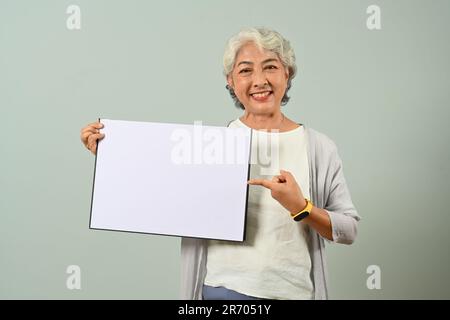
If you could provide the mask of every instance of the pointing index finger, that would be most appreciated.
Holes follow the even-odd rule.
[[[255,185],[260,185],[265,187],[269,189],[272,189],[273,184],[274,183],[268,180],[262,179],[250,179],[248,182],[248,184]]]

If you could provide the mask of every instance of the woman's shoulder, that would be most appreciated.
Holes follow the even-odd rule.
[[[333,152],[337,150],[337,146],[335,142],[327,135],[326,134],[314,129],[307,126],[303,125],[308,136],[309,144],[310,142],[310,147],[317,151],[318,152],[324,153],[325,152]]]
[[[240,122],[239,118],[236,119],[228,121],[227,127],[233,128],[237,127],[241,127],[244,125]]]

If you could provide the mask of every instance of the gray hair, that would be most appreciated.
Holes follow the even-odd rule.
[[[260,49],[264,49],[276,53],[280,59],[284,67],[288,69],[289,75],[286,91],[281,101],[281,105],[285,105],[291,99],[286,95],[291,86],[291,81],[295,76],[297,71],[297,67],[295,63],[295,53],[288,40],[287,40],[280,34],[274,30],[263,28],[246,28],[230,38],[226,46],[223,58],[224,75],[227,76],[231,73],[234,67],[237,54],[242,46],[249,42],[255,43]],[[226,86],[237,108],[245,109],[241,102],[238,99],[233,89],[228,85]]]

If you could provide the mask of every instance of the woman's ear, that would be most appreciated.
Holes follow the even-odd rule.
[[[234,84],[230,73],[229,75],[228,73],[227,78],[227,82],[228,86],[234,89]]]

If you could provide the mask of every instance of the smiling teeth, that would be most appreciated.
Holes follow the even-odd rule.
[[[261,93],[256,93],[251,95],[255,97],[257,98],[260,98],[268,96],[270,93],[271,92],[265,92]]]

